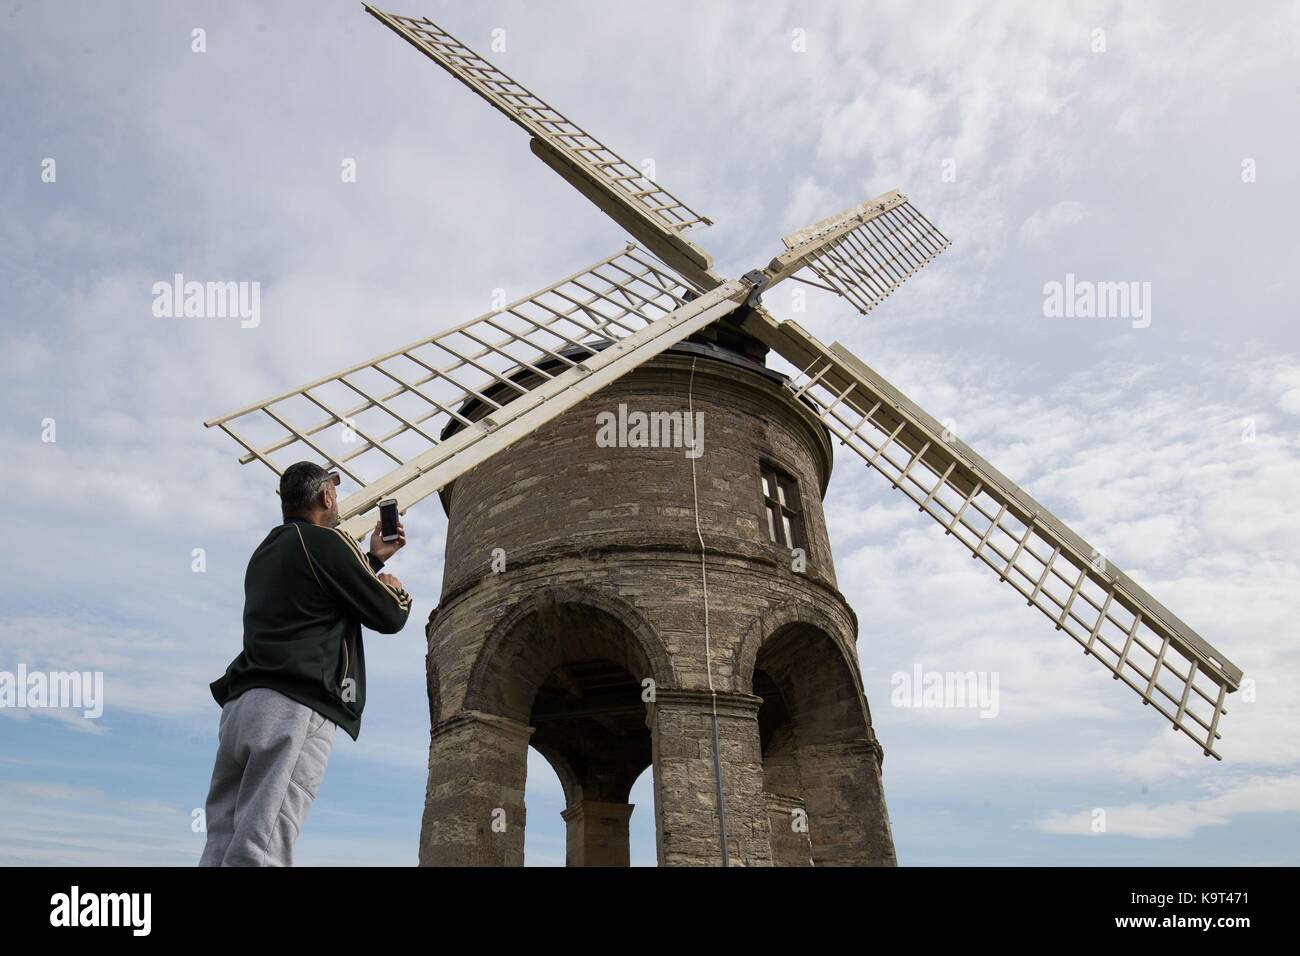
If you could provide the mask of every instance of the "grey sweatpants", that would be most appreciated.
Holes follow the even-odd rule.
[[[293,845],[322,782],[337,726],[308,707],[272,689],[254,688],[222,706],[219,728],[219,745],[206,806],[207,841],[199,866],[291,866]]]

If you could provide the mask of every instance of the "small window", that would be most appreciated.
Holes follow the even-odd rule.
[[[800,500],[797,484],[794,479],[766,463],[761,463],[761,479],[766,523],[770,541],[790,549],[803,547],[805,541]]]

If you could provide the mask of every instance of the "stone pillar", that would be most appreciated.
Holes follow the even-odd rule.
[[[635,806],[628,803],[613,803],[585,800],[563,811],[562,816],[567,825],[566,867],[630,867],[629,820]]]
[[[813,866],[812,855],[805,801],[797,797],[768,793],[764,793],[765,801],[771,834],[772,861],[774,866]]]
[[[814,865],[897,866],[881,777],[882,751],[874,739],[861,739],[849,742],[805,745],[800,748],[798,758],[807,807]]]
[[[439,723],[432,731],[426,801],[422,823],[419,864],[441,866],[519,866],[523,865],[525,824],[524,793],[530,727],[514,720],[475,711],[462,711]]]
[[[712,728],[713,703],[709,692],[659,689],[650,709],[659,865],[721,865]],[[717,707],[730,866],[771,866],[770,832],[763,792],[763,771],[757,714],[762,699],[748,694],[718,693]]]

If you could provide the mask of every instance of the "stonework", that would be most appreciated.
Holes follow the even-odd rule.
[[[894,864],[894,854],[881,783],[881,752],[873,734],[856,658],[856,617],[838,590],[821,504],[830,472],[832,452],[824,430],[762,365],[681,345],[580,404],[443,490],[449,524],[442,596],[427,628],[432,741],[420,860],[433,865],[519,865],[523,860],[525,754],[530,744],[551,763],[565,791],[569,865],[626,865],[630,787],[652,765],[659,863],[670,865],[718,865],[722,862],[713,739],[716,715],[730,865]],[[682,447],[602,447],[596,440],[598,414],[629,410],[688,413],[688,402],[704,423],[702,454],[693,460]],[[807,551],[805,567],[769,538],[759,477],[760,462],[774,465],[797,482]],[[700,535],[707,550],[708,640],[701,569]],[[806,833],[790,829],[793,809],[806,813]]]

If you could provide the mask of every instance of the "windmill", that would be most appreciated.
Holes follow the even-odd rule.
[[[757,382],[768,349],[799,371],[777,378],[785,404],[860,458],[1004,583],[1202,750],[1216,758],[1225,697],[1239,687],[1242,671],[1039,503],[839,343],[826,346],[794,322],[777,320],[763,305],[763,294],[787,279],[829,289],[865,315],[950,243],[901,192],[890,191],[783,237],[784,249],[766,264],[734,279],[715,273],[710,255],[684,233],[710,222],[572,121],[427,19],[393,15],[366,4],[368,13],[526,130],[532,152],[623,228],[633,242],[538,292],[456,326],[208,421],[242,446],[241,463],[260,462],[275,471],[305,456],[340,472],[351,491],[339,504],[344,530],[359,538],[373,528],[376,503],[394,496],[403,512],[438,491],[447,496],[459,478],[489,487],[503,463],[607,394],[647,375],[694,342],[687,387],[694,389],[706,342]],[[575,709],[558,716],[539,704],[508,708],[508,691],[488,692],[505,665],[481,661],[487,650],[447,650],[489,613],[480,606],[475,617],[430,622],[431,771],[421,859],[434,862],[511,862],[522,858],[522,834],[496,842],[479,821],[471,837],[449,836],[448,807],[520,804],[523,770],[470,793],[487,776],[480,751],[499,745],[517,765],[534,723],[577,720]],[[854,659],[850,667],[863,726],[836,738],[841,758],[865,739],[874,747],[876,783],[854,782],[863,798],[825,797],[833,766],[820,768],[805,719],[799,761],[804,783],[773,784],[789,769],[776,757],[770,712],[760,767],[768,816],[808,811],[815,834],[791,851],[797,860],[892,862],[892,843],[877,774],[880,760]],[[703,613],[707,687],[665,688],[651,709],[709,716],[695,726],[711,743],[717,853],[781,861],[776,823],[771,824],[770,850],[745,846],[735,821],[763,818],[763,808],[745,810],[743,773],[722,766],[719,722],[753,720],[760,695],[752,651],[734,651],[755,675],[752,694],[719,692],[709,644],[711,573],[701,518],[699,477],[692,458],[690,476],[703,594],[690,605]],[[553,759],[570,773],[570,857],[592,859],[626,820],[617,795],[603,798],[576,767],[600,762],[590,753]],[[599,711],[602,733],[615,726],[629,690],[593,664],[595,653],[529,685],[529,699],[573,702],[585,695],[586,720]],[[754,477],[754,497],[766,501],[770,540],[796,546],[793,479],[766,465]],[[530,621],[531,635],[585,626],[553,598],[531,599],[514,624]],[[683,800],[677,816],[659,806],[660,826],[678,833],[678,851],[660,844],[660,860],[689,862],[706,851],[683,849],[686,832],[699,821]],[[859,851],[817,829],[819,819],[852,830],[852,814],[868,812],[882,821]],[[465,503],[449,524],[448,563],[474,534],[462,528],[505,503]],[[657,775],[670,749],[655,729],[656,803],[672,804]],[[820,518],[820,498],[804,495],[810,539]],[[471,586],[444,581],[442,612]],[[459,706],[442,699],[452,685],[469,685]],[[536,744],[549,758],[573,743],[567,742]],[[675,672],[642,656],[644,671]],[[649,742],[633,761],[644,769]],[[440,753],[452,768],[439,777]]]

